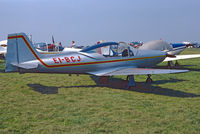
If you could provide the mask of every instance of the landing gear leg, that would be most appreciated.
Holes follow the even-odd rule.
[[[151,75],[150,74],[146,75],[148,76],[146,80],[146,83],[152,83],[154,81],[151,79]]]
[[[172,61],[168,61],[168,68],[172,68],[174,65]]]
[[[180,65],[179,64],[177,60],[176,59],[175,65],[176,67]]]
[[[128,86],[124,87],[127,89],[131,89],[130,88],[135,86],[136,84],[135,85],[134,75],[129,75],[128,74],[127,79],[129,82]]]

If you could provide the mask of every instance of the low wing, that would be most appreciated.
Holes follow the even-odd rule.
[[[191,55],[176,55],[176,57],[166,57],[164,61],[163,62],[167,61],[171,61],[176,60],[185,59],[196,58],[200,57],[200,54],[193,54]]]
[[[188,72],[190,70],[183,70],[167,69],[159,69],[143,68],[116,68],[112,69],[108,69],[100,71],[92,72],[89,73],[97,76],[106,76],[121,75],[137,75],[152,74],[161,74],[176,73]]]

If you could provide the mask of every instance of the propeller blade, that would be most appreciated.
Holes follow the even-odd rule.
[[[52,35],[52,40],[53,44],[55,44],[54,37]]]

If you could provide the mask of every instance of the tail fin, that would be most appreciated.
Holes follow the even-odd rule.
[[[41,55],[36,50],[33,46],[31,42],[25,33],[17,33],[15,34],[9,34],[8,37],[7,49],[6,60],[6,67],[5,71],[8,72],[14,72],[19,71],[17,66],[15,66],[25,62],[38,59]]]

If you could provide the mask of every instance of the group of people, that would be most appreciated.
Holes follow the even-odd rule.
[[[57,46],[56,44],[54,49],[57,51],[62,51],[64,49],[60,41]],[[72,41],[72,43],[70,47],[70,48],[74,48],[75,46],[75,41]]]
[[[70,48],[74,48],[75,46],[75,41],[72,41],[72,43],[70,47]],[[60,47],[62,47],[62,45],[60,41],[58,45]]]

